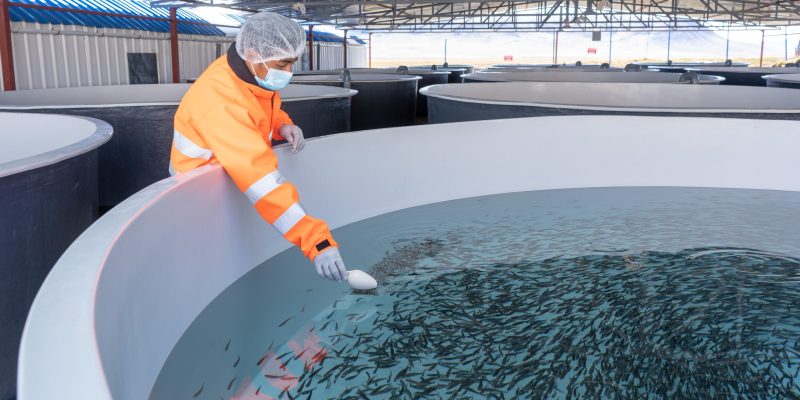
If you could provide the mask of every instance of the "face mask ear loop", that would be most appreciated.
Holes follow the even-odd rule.
[[[247,63],[251,73],[252,73],[255,78],[260,79],[261,79],[258,75],[255,70],[254,63]],[[266,62],[262,62],[258,64],[265,64],[263,65],[267,68],[267,72],[268,74],[270,69],[266,64]]]

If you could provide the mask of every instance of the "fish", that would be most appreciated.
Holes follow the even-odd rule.
[[[200,388],[193,394],[193,398],[195,398],[199,397],[202,393],[204,389],[204,384],[202,384]]]
[[[651,252],[552,258],[534,262],[466,267],[431,276],[411,263],[396,259],[420,275],[394,282],[389,274],[383,276],[382,296],[392,296],[391,305],[380,299],[383,308],[372,318],[363,321],[363,307],[376,302],[363,297],[320,320],[317,331],[328,332],[331,326],[337,327],[326,340],[327,364],[304,371],[296,396],[310,395],[304,389],[335,390],[340,398],[377,397],[391,393],[391,398],[458,398],[478,396],[494,398],[641,398],[650,395],[662,398],[697,397],[713,387],[717,397],[742,397],[741,393],[785,395],[799,389],[790,383],[799,375],[800,350],[791,332],[777,328],[800,321],[791,307],[798,302],[791,292],[769,291],[755,296],[746,280],[735,293],[728,290],[736,281],[714,286],[719,272],[729,280],[737,277],[716,269],[708,256],[692,265],[687,257],[695,251]],[[736,316],[738,322],[729,326],[716,323],[715,314]],[[364,386],[337,388],[336,382],[363,379]],[[737,261],[727,258],[727,264],[753,262],[746,258]],[[631,271],[625,267],[634,261],[642,267]]]

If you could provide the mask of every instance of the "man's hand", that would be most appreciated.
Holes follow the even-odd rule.
[[[291,145],[293,153],[297,153],[301,151],[305,146],[305,142],[302,130],[298,126],[294,125],[284,124],[279,130],[280,135],[287,140],[287,142]]]
[[[320,276],[331,280],[338,281],[346,279],[347,275],[347,270],[337,247],[330,247],[317,255],[313,261],[317,272]]]

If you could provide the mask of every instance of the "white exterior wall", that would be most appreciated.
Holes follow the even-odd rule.
[[[172,83],[169,34],[165,33],[120,29],[98,28],[70,25],[57,25],[21,22],[13,22],[12,33],[17,90],[49,88],[128,84],[127,52],[157,53],[159,83]],[[223,54],[230,42],[231,38],[195,35],[179,35],[181,80],[197,77],[217,56],[220,50]]]
[[[215,60],[226,53],[234,38],[221,37],[217,38],[205,36],[193,35],[179,35],[180,74],[182,81],[189,79],[195,79]],[[169,74],[171,79],[171,68]],[[171,57],[168,53],[166,57]]]
[[[342,44],[334,43],[321,42],[319,43],[314,43],[315,50],[314,65],[314,70],[326,70],[343,68],[343,53]],[[348,44],[348,68],[363,68],[368,67],[368,47],[365,45],[358,45]]]

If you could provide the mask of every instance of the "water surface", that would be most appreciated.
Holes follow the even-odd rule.
[[[361,294],[315,277],[312,266],[292,248],[251,271],[214,300],[183,335],[163,369],[150,398],[251,399],[288,398],[445,398],[792,398],[800,395],[800,194],[776,191],[670,188],[602,188],[528,192],[466,199],[407,209],[345,226],[334,231],[347,263],[372,272],[382,284],[375,293]]]

